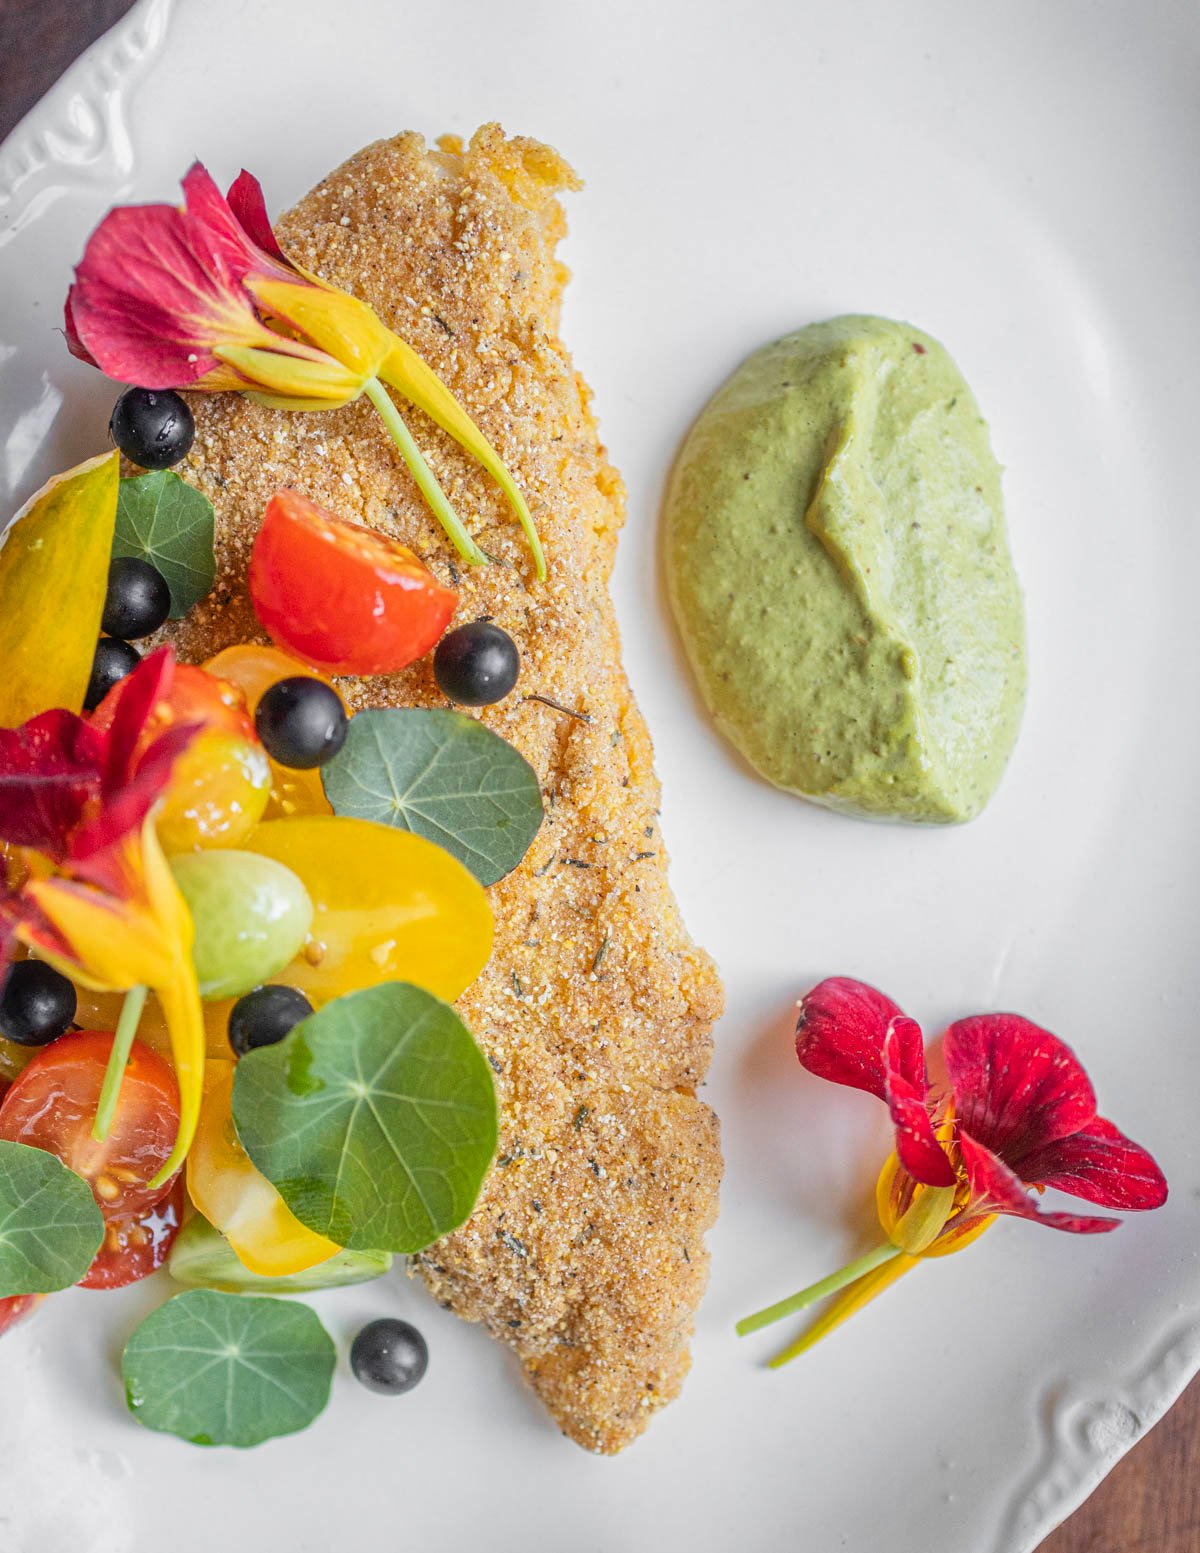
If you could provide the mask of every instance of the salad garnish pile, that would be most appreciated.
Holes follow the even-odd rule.
[[[189,453],[195,424],[176,387],[242,391],[292,410],[374,397],[433,508],[466,558],[485,560],[449,508],[381,384],[393,385],[465,446],[502,485],[527,529],[541,576],[545,561],[524,501],[492,449],[429,369],[362,304],[291,265],[274,242],[257,184],[244,173],[225,201],[199,166],[185,180],[187,206],[115,209],[93,234],[67,305],[72,351],[139,386],[122,394],[109,428],[119,450],[142,471],[123,477],[114,451],[52,479],[8,525],[0,551],[0,846],[0,1332],[64,1287],[119,1288],[166,1266],[187,1291],[168,1300],[131,1335],[122,1364],[129,1407],[144,1424],[198,1443],[244,1446],[307,1426],[326,1404],[336,1351],[315,1313],[280,1296],[376,1278],[468,1219],[495,1153],[498,1121],[491,1065],[452,1006],[490,959],[494,923],[485,890],[520,863],[543,818],[538,778],[523,756],[474,717],[452,707],[348,712],[334,677],[391,673],[436,650],[435,677],[452,703],[482,707],[512,692],[521,667],[516,643],[489,620],[451,627],[458,600],[406,547],[283,489],[268,504],[252,555],[249,593],[270,645],[247,642],[196,666],[141,645],[209,594],[215,579],[213,507],[172,468]],[[351,1366],[367,1386],[398,1394],[418,1383],[428,1358],[419,1333],[394,1319],[371,1323],[355,1342]],[[72,578],[72,609],[60,607],[64,575]]]

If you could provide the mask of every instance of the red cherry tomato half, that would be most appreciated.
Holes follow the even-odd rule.
[[[102,1212],[109,1218],[133,1215],[161,1200],[169,1188],[147,1185],[170,1155],[179,1124],[179,1095],[171,1066],[142,1042],[134,1041],[109,1137],[98,1143],[91,1134],[105,1070],[114,1039],[110,1032],[82,1031],[66,1034],[39,1051],[12,1084],[0,1106],[0,1138],[39,1147],[55,1155],[90,1184]]]
[[[154,1272],[164,1264],[182,1223],[185,1190],[182,1176],[177,1176],[166,1197],[151,1207],[132,1215],[106,1218],[105,1238],[87,1274],[78,1286],[89,1289],[114,1289],[136,1282]]]
[[[157,702],[148,719],[139,742],[141,752],[170,727],[182,724],[200,724],[205,733],[226,734],[254,741],[256,736],[245,696],[240,687],[198,666],[180,663],[175,666],[169,694]],[[92,714],[92,722],[103,730],[111,726],[119,696],[110,692]]]
[[[0,1299],[0,1335],[19,1322],[33,1310],[44,1296],[39,1294],[26,1294],[7,1297]]]
[[[271,498],[253,548],[249,579],[251,598],[262,625],[280,646],[310,664],[334,673],[364,675],[397,671],[427,654],[442,636],[456,609],[457,594],[439,584],[413,552],[385,535],[338,518],[293,490],[281,490]]]

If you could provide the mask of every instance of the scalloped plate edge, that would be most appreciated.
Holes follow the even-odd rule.
[[[125,187],[134,167],[134,151],[126,120],[129,93],[161,54],[175,0],[143,0],[88,48],[0,145],[0,248],[10,242],[43,211],[71,190],[102,185]]]

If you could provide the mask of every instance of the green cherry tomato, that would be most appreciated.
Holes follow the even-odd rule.
[[[196,925],[193,956],[203,999],[235,997],[268,980],[298,954],[306,939],[313,917],[312,901],[300,879],[290,869],[275,860],[232,848],[178,855],[169,862]]]

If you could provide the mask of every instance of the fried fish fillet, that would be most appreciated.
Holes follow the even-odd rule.
[[[277,487],[293,485],[341,515],[398,536],[460,592],[459,621],[491,616],[515,638],[523,657],[519,690],[482,718],[532,762],[544,790],[546,822],[522,866],[490,891],[498,930],[492,962],[459,1006],[494,1066],[502,1119],[500,1151],[471,1221],[414,1260],[434,1295],[464,1318],[481,1322],[517,1354],[535,1391],[568,1436],[597,1452],[618,1452],[682,1386],[693,1319],[708,1273],[702,1237],[715,1218],[721,1165],[716,1118],[694,1095],[707,1067],[722,993],[711,961],[689,939],[668,886],[650,741],[620,663],[618,632],[607,587],[624,506],[623,485],[599,442],[587,392],[556,333],[566,271],[553,254],[565,227],[557,191],[579,186],[570,169],[551,148],[486,126],[465,146],[448,138],[432,151],[412,133],[366,147],[318,186],[279,225],[284,248],[300,263],[362,297],[423,354],[484,430],[528,497],[546,544],[550,578],[539,584],[512,512],[481,470],[414,411],[410,422],[439,479],[495,565],[459,572],[450,549],[366,401],[329,413],[287,413],[260,408],[233,395],[196,396],[197,438],[183,473],[211,498],[217,512],[218,583],[211,597],[172,632],[181,657],[197,660],[236,642],[262,639],[244,588],[250,548],[266,501]],[[445,705],[426,661],[396,676],[342,684],[351,706]]]

